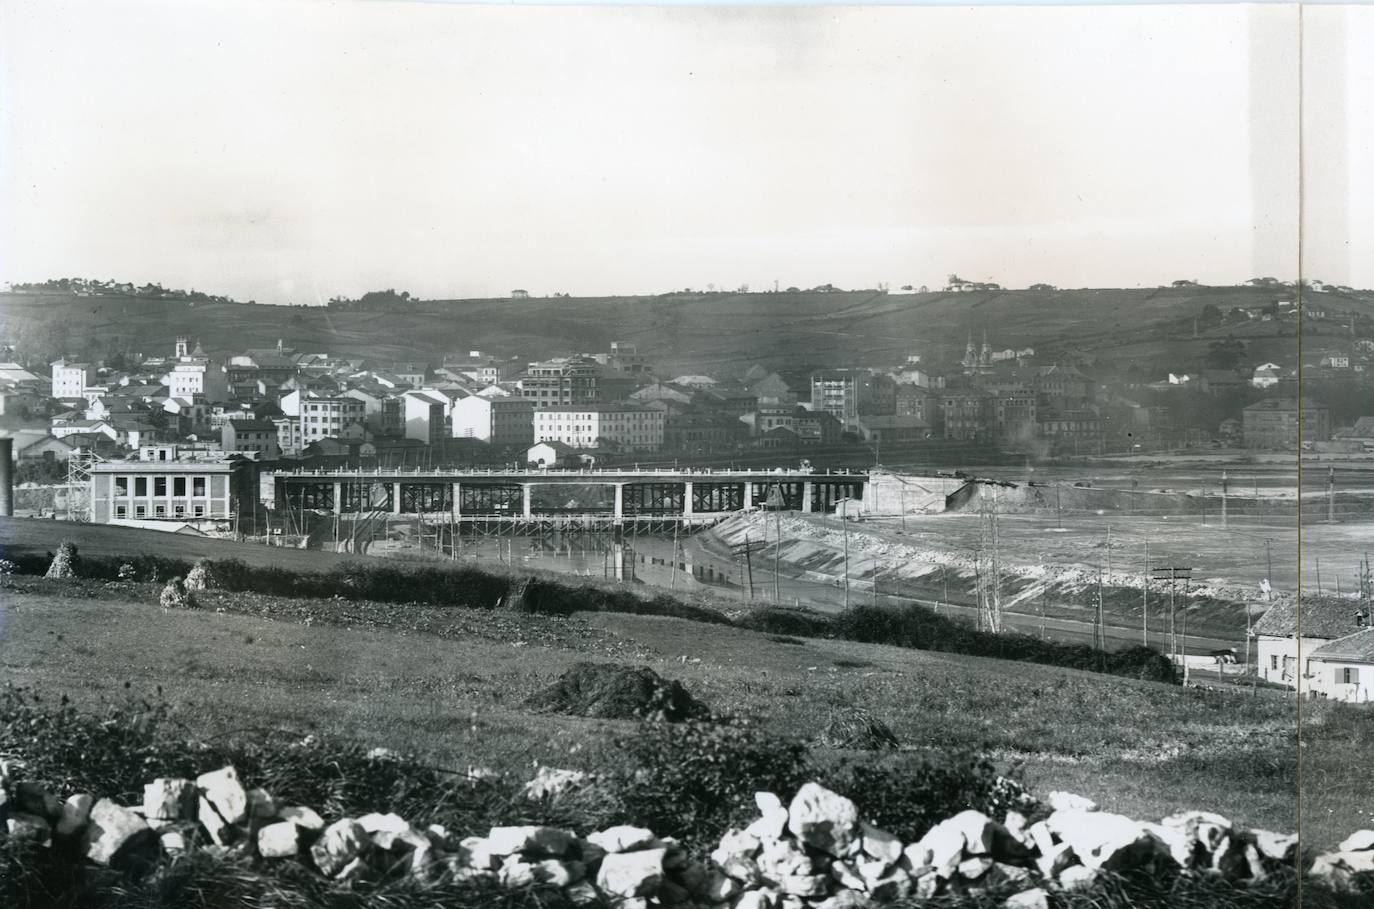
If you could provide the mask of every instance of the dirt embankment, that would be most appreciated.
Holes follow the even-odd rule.
[[[877,522],[850,521],[847,526],[837,518],[817,515],[745,513],[718,525],[709,533],[723,545],[763,540],[767,545],[758,562],[769,565],[780,537],[776,555],[785,572],[824,581],[844,575],[847,558],[850,583],[867,584],[877,579],[882,590],[899,588],[912,597],[943,597],[954,603],[975,596],[980,572],[990,571],[989,553],[974,522],[979,520],[977,514],[954,514],[924,518],[922,531],[904,534]],[[1013,542],[1008,534],[1000,551],[1002,603],[1006,610],[1033,612],[1048,605],[1076,610],[1095,606],[1100,582],[1105,606],[1110,612],[1138,616],[1144,582],[1138,566],[1128,567],[1123,557],[1109,570],[1096,562],[1102,560],[1101,543],[1072,547],[1066,556],[1031,541]],[[1205,611],[1208,621],[1245,628],[1245,604],[1255,599],[1253,589],[1220,578],[1193,583],[1177,592],[1179,604]],[[1159,582],[1151,582],[1150,602],[1159,603],[1163,595]]]

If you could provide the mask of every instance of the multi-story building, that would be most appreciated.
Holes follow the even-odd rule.
[[[583,404],[600,401],[620,401],[638,389],[638,384],[635,378],[586,356],[576,356],[531,363],[520,383],[523,396],[535,402],[537,407],[547,407]]]
[[[449,412],[452,403],[449,398],[436,390],[423,389],[407,391],[402,396],[404,428],[404,437],[432,445],[437,445],[450,436],[448,421]]]
[[[1300,442],[1325,441],[1330,438],[1331,430],[1329,408],[1307,397],[1300,401],[1271,398],[1253,404],[1245,408],[1242,414],[1244,443],[1246,448],[1291,450],[1299,447]],[[1299,419],[1302,427],[1299,433]]]
[[[270,420],[239,419],[226,421],[221,429],[221,438],[222,450],[226,452],[255,452],[260,458],[269,459],[276,458],[280,452],[277,426]]]
[[[528,447],[534,442],[534,402],[524,397],[500,397],[490,398],[478,395],[472,395],[453,403],[451,412],[452,432],[454,438],[476,438],[494,445],[517,445]]]
[[[662,448],[664,440],[664,412],[650,407],[628,404],[609,404],[594,406],[567,405],[537,408],[534,413],[535,442],[558,441],[575,448],[612,447],[628,451],[657,451]]]
[[[1103,437],[1101,415],[1094,405],[1075,408],[1054,408],[1042,409],[1037,412],[1038,435],[1055,446],[1051,451],[1068,450],[1078,454],[1097,453],[1101,448]]]
[[[938,436],[943,434],[943,424],[938,390],[932,387],[913,384],[899,383],[895,389],[894,400],[894,415],[915,417],[924,423]]]
[[[292,454],[298,454],[304,447],[302,436],[300,419],[296,416],[281,416],[270,420],[276,429],[278,449],[283,453]]]
[[[83,398],[86,388],[94,382],[95,369],[90,363],[68,362],[64,359],[58,359],[50,364],[52,372],[51,381],[51,397],[61,399],[74,399]]]
[[[811,410],[828,412],[836,417],[846,429],[855,428],[859,412],[859,402],[860,390],[868,375],[867,371],[852,369],[841,369],[813,373],[811,377]]]
[[[364,403],[354,398],[342,396],[327,396],[316,397],[307,395],[302,397],[299,403],[299,418],[301,446],[308,445],[319,439],[338,436],[350,425],[356,423],[360,425],[364,422]]]
[[[1033,437],[1038,429],[1037,409],[1039,396],[1031,388],[1005,388],[994,392],[994,435],[1000,442],[1023,442]]]
[[[174,397],[194,398],[199,397],[210,403],[221,402],[229,398],[229,376],[223,365],[211,362],[198,343],[192,352],[187,352],[188,339],[178,337],[176,347],[176,361],[165,378],[170,394]]]
[[[95,464],[91,469],[92,489],[91,493],[92,521],[98,523],[116,523],[127,520],[231,519],[234,513],[236,468],[230,461],[112,461]]]
[[[985,442],[991,439],[994,423],[994,393],[980,387],[968,386],[964,387],[950,387],[939,390],[940,422],[943,438],[969,441]]]

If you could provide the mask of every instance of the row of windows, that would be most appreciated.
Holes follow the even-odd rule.
[[[141,477],[115,476],[114,481],[114,496],[119,497],[128,497],[130,493],[130,480],[132,479],[133,495],[137,497],[148,497],[150,485],[154,496],[168,496],[168,477],[161,476],[149,477]],[[207,495],[207,477],[196,476],[190,478],[191,495],[201,497]],[[183,497],[187,495],[187,477],[171,477],[172,496]]]
[[[134,518],[148,518],[148,505],[135,505],[134,510]],[[114,514],[117,519],[128,518],[128,505],[115,505]],[[153,517],[167,517],[166,505],[158,504],[153,506]],[[206,513],[206,506],[198,504],[193,506],[190,514],[196,517],[203,517]],[[173,516],[178,517],[183,517],[187,515],[187,510],[185,505],[178,504],[173,507]]]

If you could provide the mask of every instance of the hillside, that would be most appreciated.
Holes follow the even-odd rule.
[[[197,337],[211,354],[275,345],[278,339],[295,348],[378,358],[428,356],[479,348],[524,359],[608,348],[611,339],[633,343],[666,373],[680,369],[738,371],[757,361],[773,366],[829,366],[890,363],[915,350],[932,357],[959,357],[970,331],[980,339],[985,329],[994,348],[1030,345],[1049,353],[1069,348],[1103,356],[1149,361],[1166,349],[1189,357],[1232,329],[1213,329],[1193,338],[1193,319],[1209,304],[1226,311],[1235,306],[1262,307],[1288,292],[1246,287],[1171,288],[904,294],[865,292],[742,294],[671,294],[662,296],[414,301],[382,311],[177,301],[115,296],[0,294],[0,335],[11,340],[42,335],[66,339],[73,354],[88,340],[101,349],[118,343],[147,353],[170,350],[177,335]],[[1265,322],[1240,326],[1262,352],[1292,346],[1292,324]],[[1374,297],[1322,294],[1325,308],[1374,316]]]

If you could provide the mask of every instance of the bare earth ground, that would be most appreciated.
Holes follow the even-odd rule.
[[[302,736],[311,732],[424,753],[440,766],[494,765],[515,770],[535,759],[561,766],[588,766],[623,723],[530,715],[522,702],[574,661],[591,658],[648,664],[715,707],[751,715],[780,734],[808,737],[821,726],[831,705],[861,704],[887,720],[906,747],[987,746],[1001,761],[1020,763],[1035,790],[1073,789],[1129,815],[1153,819],[1183,808],[1214,808],[1247,823],[1290,831],[1296,824],[1294,702],[1286,693],[1184,689],[1038,666],[835,641],[797,640],[679,620],[608,614],[559,619],[482,614],[494,623],[492,634],[431,634],[284,621],[206,610],[166,612],[150,603],[156,590],[143,584],[112,594],[25,578],[34,593],[11,593],[4,599],[0,667],[3,678],[91,708],[129,696],[152,697],[160,685],[193,735]],[[1318,844],[1335,842],[1374,817],[1374,795],[1353,766],[1326,767],[1322,790],[1312,792],[1306,836]],[[316,608],[351,607],[318,600]]]

